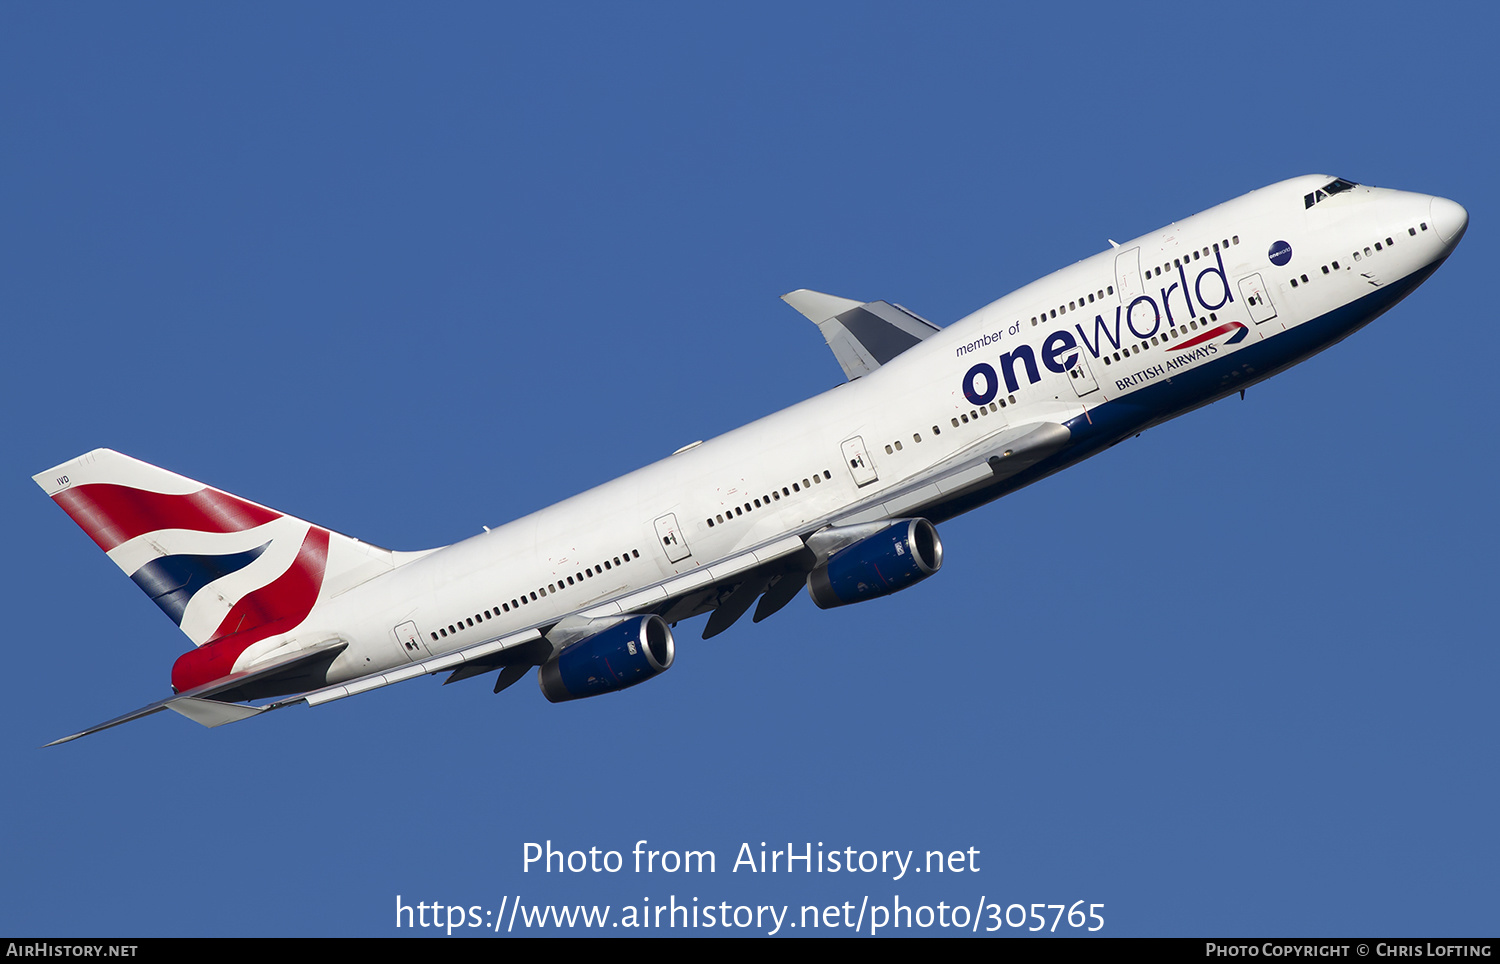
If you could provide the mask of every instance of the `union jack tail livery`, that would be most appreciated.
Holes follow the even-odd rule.
[[[254,666],[283,667],[287,657],[303,657],[322,640],[297,640],[293,634],[320,602],[396,567],[395,554],[108,449],[98,449],[33,477],[36,482],[199,648],[180,657],[172,669],[173,690],[180,695],[225,683],[244,686],[243,671]]]

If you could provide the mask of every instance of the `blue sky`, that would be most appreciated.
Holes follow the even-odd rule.
[[[0,931],[44,935],[395,935],[396,900],[500,908],[501,902],[740,905],[1101,903],[1110,935],[1495,935],[1495,434],[1487,415],[1496,345],[1483,285],[1495,252],[1494,13],[1480,5],[1079,8],[758,3],[754,5],[256,5],[11,5],[0,11],[0,299],[10,342],[0,513],[15,545],[5,571],[13,645],[0,699],[8,819],[0,843]],[[161,696],[185,640],[30,481],[32,474],[102,444],[383,546],[416,549],[462,539],[838,384],[843,376],[813,327],[776,297],[797,287],[899,302],[944,325],[1042,274],[1264,184],[1311,171],[1455,198],[1471,211],[1469,237],[1431,281],[1373,326],[1298,368],[944,526],[941,574],[895,597],[828,613],[801,599],[770,621],[698,642],[700,620],[682,624],[674,670],[625,694],[553,707],[526,681],[496,698],[483,678],[444,688],[432,679],[209,731],[167,713],[48,751],[38,745]],[[861,850],[977,850],[978,873],[909,875],[732,873],[735,852],[761,843]],[[715,851],[714,875],[523,873],[525,843],[629,852],[643,838],[654,849]]]

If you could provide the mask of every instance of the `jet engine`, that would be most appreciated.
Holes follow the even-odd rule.
[[[942,560],[942,547],[935,528],[927,519],[918,518],[898,521],[875,533],[836,551],[807,577],[809,594],[817,606],[826,609],[888,595],[922,580],[939,570]]]
[[[555,703],[607,693],[635,685],[663,672],[672,665],[675,653],[673,637],[669,626],[659,615],[651,614],[632,618],[569,645],[542,666],[538,677],[541,689],[548,700]]]

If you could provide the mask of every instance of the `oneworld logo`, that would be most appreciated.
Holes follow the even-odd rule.
[[[1285,266],[1290,260],[1292,256],[1292,249],[1289,243],[1283,240],[1278,240],[1272,244],[1268,251],[1268,258],[1276,267]]]
[[[1054,373],[1064,374],[1078,364],[1080,346],[1096,359],[1123,346],[1122,327],[1136,340],[1146,340],[1166,329],[1197,319],[1201,312],[1218,311],[1234,301],[1223,265],[1221,252],[1215,251],[1214,262],[1203,268],[1190,284],[1184,263],[1177,266],[1178,280],[1159,290],[1159,299],[1151,294],[1138,295],[1126,305],[1115,307],[1112,326],[1102,314],[1093,317],[1092,340],[1083,322],[1048,334],[1040,348],[1041,364]],[[1020,387],[1019,367],[1030,385],[1042,380],[1036,350],[1024,344],[998,356],[999,368],[983,361],[972,366],[963,377],[962,387],[965,398],[973,405],[986,405],[999,394],[1002,381],[1007,392],[1016,392]],[[1239,341],[1245,333],[1240,330],[1230,343]],[[1228,332],[1222,326],[1209,337]],[[1185,308],[1187,317],[1178,317]]]

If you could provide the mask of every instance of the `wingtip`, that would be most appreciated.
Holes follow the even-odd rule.
[[[866,303],[803,288],[792,291],[782,295],[781,299],[816,324],[824,321],[852,308],[860,307]]]

